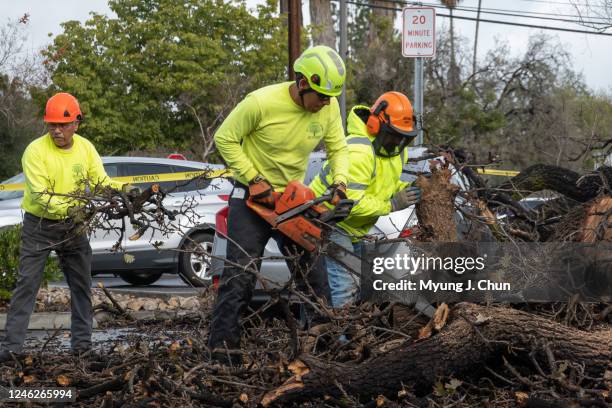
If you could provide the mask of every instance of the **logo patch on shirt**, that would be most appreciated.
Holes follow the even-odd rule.
[[[308,127],[308,138],[311,139],[320,139],[323,135],[323,129],[322,125],[318,122],[311,122]]]
[[[84,173],[82,164],[73,164],[72,167],[73,177],[76,181],[77,180],[84,178]]]

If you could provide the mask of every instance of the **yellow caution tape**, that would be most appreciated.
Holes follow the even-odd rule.
[[[226,178],[231,177],[231,171],[224,169],[208,171],[176,172],[178,173],[168,173],[118,177],[113,178],[113,180],[126,183],[145,183],[158,182],[175,181],[190,180],[203,175],[207,178]]]
[[[517,171],[507,170],[485,169],[478,169],[477,172],[481,174],[497,176],[504,176],[513,177],[519,174],[521,172]]]
[[[218,169],[220,170],[186,172],[168,173],[116,177],[112,179],[124,183],[150,183],[172,181],[190,180],[203,175],[207,178],[229,178],[233,176],[230,171],[225,169]],[[23,190],[25,186],[22,182],[17,184],[0,184],[0,192],[5,191],[16,191]]]
[[[23,190],[24,188],[24,184],[22,183],[18,183],[20,184],[0,184],[0,192],[7,191],[14,191]]]
[[[116,177],[113,180],[126,183],[148,183],[190,180],[203,175],[207,178],[228,178],[232,177],[231,171],[226,169],[221,169],[217,170],[169,173]],[[481,174],[497,176],[505,176],[512,177],[518,175],[519,171],[489,169],[478,169],[477,172]],[[0,184],[0,192],[7,191],[19,191],[24,189],[25,185],[22,183],[14,184]]]

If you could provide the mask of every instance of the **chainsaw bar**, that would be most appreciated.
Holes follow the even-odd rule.
[[[362,267],[363,258],[353,252],[348,250],[334,242],[328,241],[322,249],[326,251],[326,255],[342,265],[344,267],[353,275],[359,277],[360,284],[363,284]],[[432,318],[436,310],[425,297],[420,294],[416,293],[411,298],[409,302],[404,301],[408,299],[397,299],[401,303],[411,305],[413,309],[424,314],[427,317]]]
[[[325,251],[325,255],[330,257],[335,261],[339,263],[348,270],[349,270],[351,274],[360,278],[361,280],[362,257],[331,241],[327,241],[321,249]]]

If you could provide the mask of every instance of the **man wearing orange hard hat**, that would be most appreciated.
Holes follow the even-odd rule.
[[[43,275],[46,260],[53,249],[56,253],[71,292],[71,350],[76,354],[85,352],[91,348],[92,319],[91,284],[91,249],[88,237],[74,226],[83,221],[82,204],[65,195],[77,191],[100,185],[108,185],[114,188],[121,188],[123,184],[111,181],[105,171],[100,157],[92,143],[75,133],[83,118],[77,99],[68,93],[57,93],[49,99],[46,105],[44,117],[48,132],[30,143],[23,154],[22,165],[25,177],[25,189],[22,204],[24,215],[21,238],[18,281],[11,298],[5,329],[6,335],[0,347],[0,362],[13,360],[11,354],[21,352],[30,318]]]
[[[408,158],[407,147],[417,136],[412,106],[408,98],[400,92],[390,91],[380,96],[372,107],[357,105],[351,111],[347,119],[347,143],[349,150],[350,163],[347,187],[347,197],[356,202],[347,218],[338,223],[330,238],[334,242],[352,252],[358,252],[362,249],[360,240],[376,223],[379,217],[404,209],[419,202],[421,195],[420,188],[401,181],[402,170]],[[326,262],[333,307],[337,308],[345,306],[353,300],[357,285],[357,279],[353,276],[339,263],[326,256]],[[310,188],[319,196],[324,193],[332,181],[329,176],[329,164],[325,162],[320,173],[310,184]]]

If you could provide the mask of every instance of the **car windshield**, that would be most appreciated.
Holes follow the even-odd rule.
[[[0,186],[0,201],[20,198],[23,197],[23,190],[11,191],[4,191]],[[24,174],[21,173],[4,181],[0,184],[14,184],[23,183],[25,180]]]

